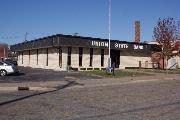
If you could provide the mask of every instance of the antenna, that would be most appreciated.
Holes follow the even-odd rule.
[[[75,32],[77,33],[73,33],[73,36],[78,36],[79,33]]]

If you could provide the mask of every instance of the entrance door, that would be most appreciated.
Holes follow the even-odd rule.
[[[120,50],[111,50],[111,66],[113,67],[114,65],[115,68],[119,68],[120,62]]]

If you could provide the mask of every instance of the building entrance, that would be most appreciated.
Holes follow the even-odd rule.
[[[111,50],[111,66],[113,67],[114,65],[115,68],[119,68],[120,62],[120,50]]]

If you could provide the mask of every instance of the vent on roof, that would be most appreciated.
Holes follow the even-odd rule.
[[[73,33],[73,36],[78,36],[79,33]]]

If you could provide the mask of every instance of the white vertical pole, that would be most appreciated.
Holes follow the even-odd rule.
[[[109,0],[109,56],[108,63],[108,67],[111,67],[111,58],[110,54],[111,50],[110,51],[111,47],[110,44],[111,46],[111,41],[110,43],[111,39],[111,0]]]

